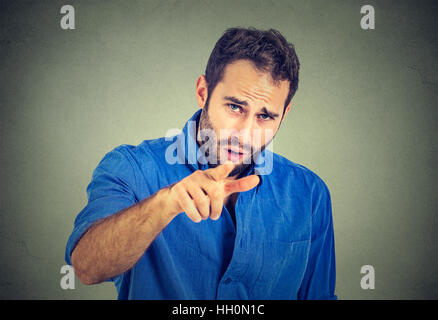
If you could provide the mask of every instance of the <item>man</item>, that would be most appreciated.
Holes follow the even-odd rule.
[[[272,152],[267,148],[291,108],[291,100],[297,89],[299,62],[293,46],[276,30],[262,31],[254,29],[233,28],[226,31],[216,44],[208,62],[205,75],[199,77],[196,87],[196,97],[200,108],[186,125],[181,133],[172,137],[146,141],[137,146],[121,145],[105,155],[95,170],[87,190],[89,203],[79,214],[66,248],[66,262],[73,265],[79,279],[87,285],[114,280],[120,299],[335,299],[335,256],[330,194],[325,184],[315,173]]]

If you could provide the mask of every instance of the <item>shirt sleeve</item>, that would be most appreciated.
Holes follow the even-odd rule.
[[[136,203],[136,198],[133,187],[135,186],[135,176],[131,163],[121,150],[124,146],[119,146],[105,155],[93,172],[91,180],[87,188],[88,203],[79,213],[75,219],[73,231],[67,242],[65,256],[65,261],[71,266],[71,255],[77,243],[90,226],[101,219],[109,216]]]
[[[335,293],[336,270],[335,261],[335,250],[331,200],[330,193],[327,187],[320,178],[313,189],[312,196],[312,236],[307,268],[298,294],[298,299],[319,300],[337,300]]]

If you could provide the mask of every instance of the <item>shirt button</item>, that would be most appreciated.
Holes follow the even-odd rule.
[[[224,284],[228,285],[228,284],[232,282],[232,279],[228,277],[228,278],[225,279]]]

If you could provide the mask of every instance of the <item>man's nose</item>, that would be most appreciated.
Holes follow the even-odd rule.
[[[251,137],[256,125],[253,119],[253,117],[248,117],[241,121],[238,129],[238,133],[239,139],[241,144],[247,144],[251,142]]]
[[[236,129],[243,132],[244,131],[251,131],[256,125],[256,123],[253,115],[248,115],[240,120]]]

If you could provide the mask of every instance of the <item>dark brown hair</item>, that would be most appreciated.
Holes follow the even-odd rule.
[[[264,72],[269,72],[274,82],[281,80],[288,80],[290,84],[289,93],[286,99],[284,109],[288,106],[298,87],[299,61],[294,48],[293,44],[287,42],[278,30],[272,29],[265,31],[252,28],[231,28],[226,30],[216,44],[211,54],[206,67],[205,75],[209,94],[209,98],[215,87],[222,79],[225,68],[228,64],[240,59],[244,59],[252,61],[257,69]]]

